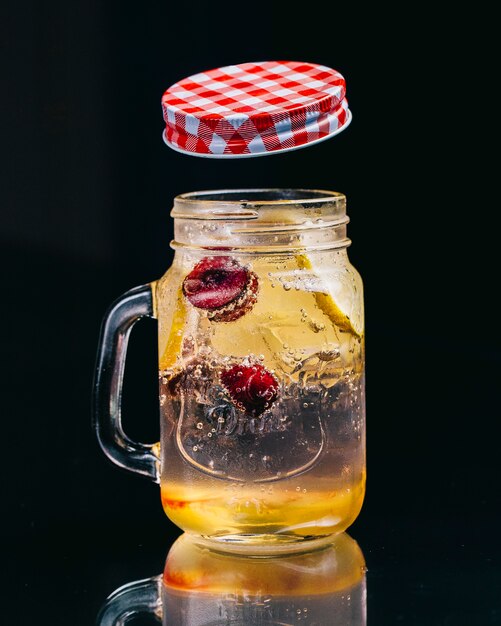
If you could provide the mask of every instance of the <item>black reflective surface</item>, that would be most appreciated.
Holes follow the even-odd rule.
[[[299,15],[281,3],[261,9],[233,5],[226,11],[204,4],[187,26],[187,3],[13,2],[0,22],[4,67],[0,252],[2,308],[1,339],[2,527],[0,624],[91,626],[108,594],[127,582],[161,574],[169,547],[180,532],[163,515],[157,486],[113,468],[100,452],[89,422],[94,362],[101,318],[108,305],[122,292],[159,277],[172,262],[170,208],[175,194],[205,189],[267,187],[333,189],[347,194],[351,260],[364,278],[367,322],[368,485],[364,508],[349,533],[359,544],[367,564],[367,622],[372,626],[489,626],[501,624],[501,489],[500,423],[501,335],[499,320],[499,238],[495,163],[489,106],[498,68],[488,66],[497,56],[485,51],[489,15],[481,9],[445,11],[443,19],[426,3],[400,10],[383,3],[321,6]],[[201,161],[173,152],[163,145],[160,100],[163,90],[178,79],[205,68],[265,58],[303,59],[335,67],[346,76],[353,123],[335,139],[290,154],[231,162]],[[124,418],[129,435],[147,442],[158,439],[155,322],[142,322],[133,332],[126,371]]]
[[[501,623],[501,577],[499,563],[500,546],[497,537],[497,523],[477,525],[476,532],[468,533],[456,524],[437,519],[421,522],[418,529],[415,520],[371,521],[370,527],[363,527],[368,517],[363,515],[351,530],[363,552],[367,566],[367,624],[458,625],[496,625]],[[126,583],[161,574],[171,541],[168,537],[147,527],[124,529],[102,528],[100,537],[91,536],[82,529],[61,528],[59,533],[39,534],[37,542],[24,541],[13,550],[12,544],[4,551],[3,562],[4,581],[2,587],[5,599],[2,609],[4,623],[29,624],[59,624],[92,625],[108,594]]]

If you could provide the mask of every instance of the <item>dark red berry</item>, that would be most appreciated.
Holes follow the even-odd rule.
[[[228,256],[216,256],[203,258],[185,278],[183,284],[183,293],[192,305],[208,311],[208,318],[214,321],[234,321],[250,310],[256,301],[256,295],[258,287],[258,280],[255,274]]]
[[[240,408],[252,415],[258,416],[271,407],[278,394],[278,382],[274,375],[260,364],[248,365],[243,365],[237,364],[228,369],[224,370],[220,373],[220,379],[222,384],[228,392],[233,402]]]

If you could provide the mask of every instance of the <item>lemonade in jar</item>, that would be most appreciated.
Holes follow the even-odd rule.
[[[156,314],[159,321],[159,368],[161,424],[161,490],[163,507],[168,516],[183,530],[229,541],[252,536],[278,541],[325,536],[344,530],[356,517],[363,501],[365,478],[364,405],[364,360],[362,282],[347,256],[345,197],[334,192],[294,190],[241,190],[185,194],[176,198],[172,214],[175,222],[175,257],[171,268],[155,286]]]

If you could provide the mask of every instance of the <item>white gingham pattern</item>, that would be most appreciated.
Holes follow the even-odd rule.
[[[254,156],[298,148],[331,137],[347,126],[351,119],[346,98],[345,79],[336,71],[323,65],[289,61],[269,61],[228,66],[207,71],[189,77],[171,86],[162,96],[162,107],[166,127],[164,135],[167,144],[179,151],[200,156],[225,157]]]

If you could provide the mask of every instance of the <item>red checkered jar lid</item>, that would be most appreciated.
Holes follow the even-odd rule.
[[[162,106],[165,123],[164,139],[168,146],[180,152],[197,156],[220,158],[239,158],[279,153],[304,147],[332,137],[348,126],[352,117],[345,97],[346,89],[345,80],[339,72],[318,64],[289,61],[268,61],[227,66],[195,74],[172,85],[162,96]]]

